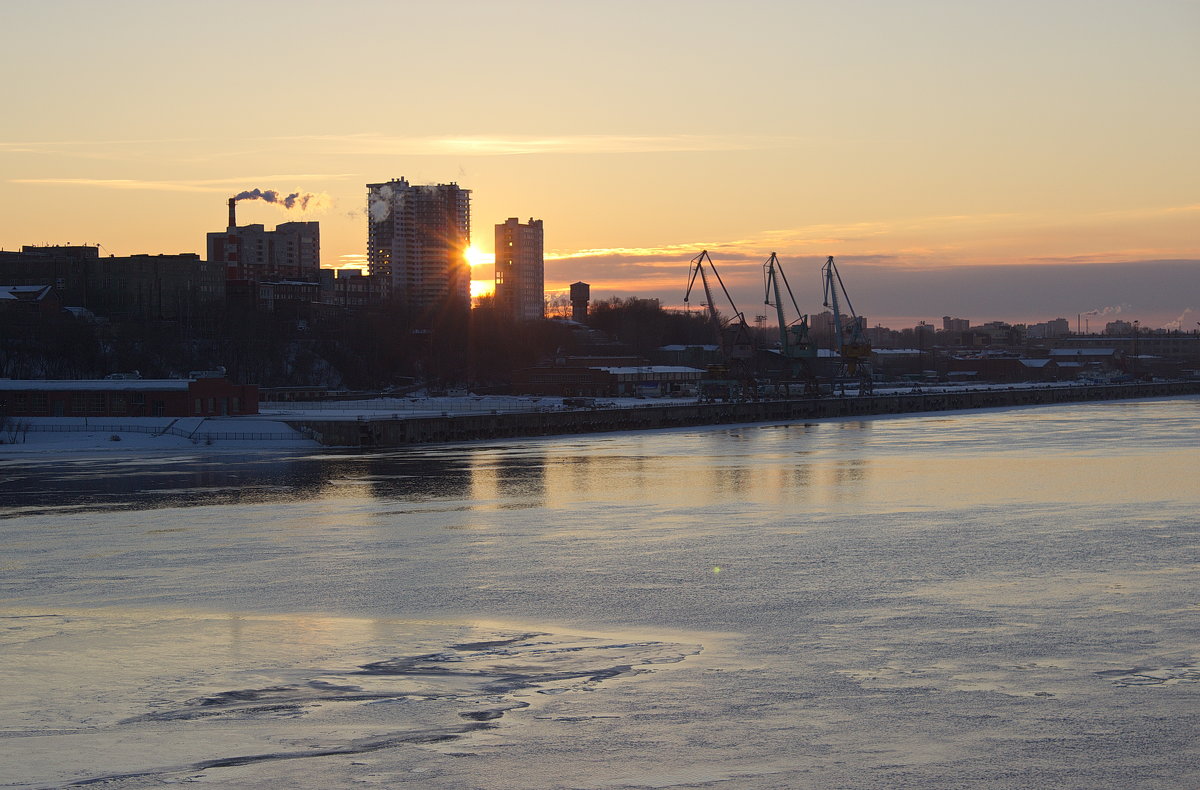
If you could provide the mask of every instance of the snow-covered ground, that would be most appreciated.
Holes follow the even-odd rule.
[[[460,396],[383,398],[347,401],[261,403],[258,416],[209,418],[77,418],[55,417],[13,419],[7,429],[0,429],[0,455],[89,451],[172,451],[185,448],[236,451],[317,447],[319,443],[288,425],[287,420],[333,420],[392,419],[467,414],[572,410],[561,397],[464,395]],[[1052,383],[879,386],[874,395],[935,393],[993,389],[1022,389],[1062,386],[1079,386],[1077,382]],[[637,408],[692,403],[695,396],[651,398],[595,398],[593,408]],[[855,388],[849,387],[845,395],[856,395]]]
[[[305,436],[281,420],[265,417],[189,418],[78,418],[72,417],[14,418],[6,428],[0,429],[0,455],[90,451],[138,452],[204,448],[220,451],[224,450],[291,449],[320,446],[316,441]]]

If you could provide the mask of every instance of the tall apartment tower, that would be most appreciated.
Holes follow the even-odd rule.
[[[470,190],[462,189],[457,184],[411,185],[404,177],[383,183],[368,184],[368,266],[370,275],[380,277],[384,297],[399,301],[418,311],[437,307],[454,298],[469,305],[470,291],[470,268],[465,258],[465,252],[470,243]]]
[[[509,218],[506,222],[495,226],[495,303],[500,311],[517,320],[540,319],[544,317],[544,281],[543,226],[542,220],[529,219],[528,224],[521,224],[517,218]]]

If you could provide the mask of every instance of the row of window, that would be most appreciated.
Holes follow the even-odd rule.
[[[69,414],[83,416],[105,414],[127,414],[131,405],[135,407],[144,407],[146,403],[144,392],[123,393],[86,392],[76,392],[70,394],[69,405]],[[15,392],[8,396],[13,412],[25,414],[48,414],[50,410],[50,403],[47,392]],[[63,402],[57,399],[54,403],[56,416],[61,416],[63,412]]]

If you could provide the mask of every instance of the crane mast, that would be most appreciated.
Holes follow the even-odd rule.
[[[693,258],[688,285],[684,298],[685,305],[689,304],[690,296],[698,276],[701,282],[705,297],[705,305],[710,319],[719,337],[723,327],[719,314],[715,306],[711,289],[703,264],[706,259],[709,266],[716,275],[716,271],[706,250],[703,250],[700,254]]]
[[[704,292],[708,317],[720,342],[722,356],[728,368],[727,374],[740,384],[730,384],[729,391],[740,387],[743,396],[755,393],[753,369],[754,344],[743,313],[737,307],[706,250],[692,258],[688,286],[684,298],[685,305],[689,302],[698,277]],[[726,321],[722,319],[716,307],[712,288],[705,268],[711,271],[733,312],[732,317]]]
[[[788,374],[791,379],[804,378],[807,392],[816,392],[816,378],[812,370],[810,360],[815,358],[817,351],[809,336],[808,316],[801,313],[776,253],[772,252],[770,258],[763,264],[765,289],[764,304],[776,308],[781,354],[789,366]],[[790,323],[786,318],[781,283],[798,317]]]
[[[832,255],[828,257],[822,269],[824,288],[824,306],[832,311],[835,343],[840,360],[839,375],[846,377],[858,377],[860,393],[871,391],[871,376],[870,363],[871,347],[862,330],[862,322],[855,313]],[[849,314],[849,326],[845,326],[839,301],[839,293],[844,300]]]
[[[753,344],[744,315],[737,307],[706,250],[693,258],[688,287],[684,299],[685,304],[689,303],[691,293],[698,276],[704,290],[709,317],[720,338],[724,355],[730,359],[747,360],[753,357]],[[714,302],[712,290],[704,266],[706,261],[709,269],[720,287],[733,312],[732,319],[722,320]]]

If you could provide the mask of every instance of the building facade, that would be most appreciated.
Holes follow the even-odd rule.
[[[0,410],[13,417],[207,417],[258,414],[258,385],[238,385],[218,376],[199,375],[190,379],[148,380],[138,379],[68,380],[0,380]]]
[[[98,315],[146,320],[206,321],[226,300],[224,268],[219,264],[202,260],[194,253],[163,255],[99,256],[97,247],[26,247],[20,252],[0,252],[0,282],[7,285],[52,286],[63,307],[83,307]]]
[[[278,225],[274,231],[269,231],[261,224],[238,226],[232,225],[223,232],[207,234],[208,261],[222,265],[226,280],[256,282],[284,280],[318,281],[320,265],[320,235],[318,222],[288,222]]]
[[[470,243],[470,191],[453,184],[411,185],[404,177],[383,183],[368,184],[368,268],[370,276],[379,278],[385,298],[405,305],[416,311],[435,309],[451,302],[461,302],[465,309],[470,303],[470,268],[464,255]]]
[[[495,303],[498,310],[516,320],[533,320],[543,318],[545,309],[544,286],[543,221],[530,218],[528,224],[521,224],[517,218],[509,218],[506,222],[495,226]]]
[[[207,320],[213,307],[225,303],[225,282],[222,267],[202,260],[192,252],[172,255],[135,255],[120,257],[101,258],[91,302],[86,307],[99,314],[155,321],[164,320]]]

